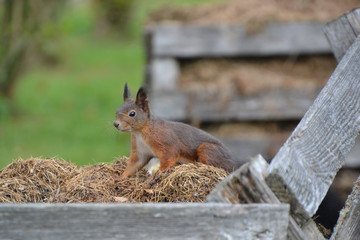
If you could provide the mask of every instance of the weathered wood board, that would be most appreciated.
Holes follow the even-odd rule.
[[[352,192],[349,196],[343,209],[340,213],[340,217],[339,218],[333,234],[331,237],[332,240],[356,240],[360,238],[360,176],[354,186]]]
[[[248,96],[243,96],[239,95],[227,102],[215,101],[216,98],[209,95],[200,93],[195,96],[189,96],[182,92],[178,91],[173,91],[153,92],[150,98],[150,103],[152,108],[157,116],[166,118],[172,120],[180,120],[184,121],[189,120],[223,121],[238,120],[244,121],[251,120],[278,120],[297,119],[301,118],[316,97],[317,92],[311,91],[297,91],[271,91]]]
[[[327,37],[331,47],[333,53],[339,62],[347,50],[358,36],[360,32],[360,7],[345,14],[339,18],[328,23],[325,27],[325,33]]]
[[[170,204],[0,204],[0,239],[6,240],[29,239],[43,239],[50,240],[54,239],[81,240],[101,239],[105,240],[118,239],[219,239],[285,239],[289,220],[289,206],[285,204],[250,204],[246,205],[218,204],[211,203],[175,204]]]
[[[280,204],[279,200],[265,182],[264,176],[268,167],[268,163],[263,159],[261,155],[255,156],[257,157],[252,158],[250,162],[246,163],[240,168],[231,174],[225,179],[208,195],[207,200],[208,202],[227,203],[267,203]],[[312,219],[308,220],[303,230],[290,215],[288,233],[288,238],[301,240],[305,239],[320,240],[324,239],[323,235],[320,233]]]
[[[282,137],[278,137],[275,133],[270,133],[267,135],[263,135],[260,140],[260,136],[256,139],[246,135],[246,134],[241,135],[240,132],[238,139],[230,138],[220,138],[225,144],[232,152],[235,155],[240,159],[247,162],[250,156],[255,156],[260,153],[263,157],[269,161],[273,158],[282,145],[286,140],[285,138],[282,142]],[[355,144],[349,154],[345,157],[345,161],[343,167],[352,168],[360,168],[360,137],[357,137]]]
[[[322,31],[324,23],[320,22],[290,22],[286,23],[269,23],[257,32],[248,32],[245,27],[232,25],[200,25],[160,24],[150,27],[146,30],[152,34],[151,46],[151,50],[152,57],[164,57],[183,58],[204,57],[267,56],[278,55],[317,54],[330,53],[330,48]]]
[[[291,135],[291,132],[282,132],[280,131],[276,133],[268,131],[268,133],[264,132],[262,133],[258,132],[250,135],[245,132],[238,132],[237,137],[227,137],[222,135],[218,136],[232,152],[232,153],[245,162],[252,156],[256,156],[257,154],[261,154],[265,159],[269,161],[273,158],[289,136]],[[360,168],[360,136],[358,136],[355,141],[355,145],[351,150],[349,154],[346,155],[345,160],[343,167],[352,168]],[[209,132],[215,136],[217,136],[216,133]]]
[[[300,223],[307,220],[314,214],[325,195],[339,168],[343,165],[345,157],[354,145],[355,141],[360,129],[360,80],[359,82],[360,70],[359,66],[360,58],[360,38],[358,37],[344,56],[326,85],[305,115],[295,130],[274,158],[268,170],[266,180],[268,184],[275,193],[281,202],[292,202],[291,209],[296,221]]]

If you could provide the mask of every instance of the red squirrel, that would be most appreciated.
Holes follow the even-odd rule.
[[[150,111],[147,94],[144,88],[139,89],[135,100],[131,99],[131,94],[128,88],[127,84],[125,84],[123,96],[124,102],[122,106],[116,111],[116,119],[113,124],[119,131],[131,133],[131,150],[130,157],[125,170],[121,175],[119,179],[131,176],[141,169],[154,157],[158,158],[160,162],[160,170],[162,171],[172,167],[178,162],[198,162],[222,168],[229,172],[236,170],[240,165],[240,161],[236,160],[225,145],[218,139],[202,130],[180,122],[169,121],[153,116]]]

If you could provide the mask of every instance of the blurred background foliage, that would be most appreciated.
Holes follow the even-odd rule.
[[[144,52],[142,41],[142,30],[148,13],[170,2],[163,0],[69,0],[64,1],[50,0],[2,0],[0,4],[0,168],[19,158],[27,158],[32,156],[61,158],[81,165],[112,161],[118,156],[129,155],[129,134],[116,132],[112,125],[116,110],[122,103],[121,95],[124,83],[128,82],[134,93],[143,81]],[[171,4],[180,5],[199,4],[210,0],[173,0]]]

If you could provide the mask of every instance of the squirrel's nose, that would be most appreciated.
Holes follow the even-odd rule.
[[[119,124],[117,121],[116,122],[115,120],[113,124],[115,128],[118,128]]]

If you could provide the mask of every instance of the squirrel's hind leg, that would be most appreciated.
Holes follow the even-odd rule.
[[[212,143],[203,143],[196,149],[197,157],[198,157],[197,162],[198,162],[209,165],[215,165],[212,163],[214,160],[214,155],[217,155],[215,154],[214,154],[216,150],[216,145]]]
[[[232,160],[231,155],[228,151],[227,149],[220,145],[219,144],[206,142],[207,143],[203,143],[197,148],[196,153],[197,151],[198,160],[196,161],[206,164],[214,166],[223,169],[229,173],[233,171],[235,169],[237,169],[237,163],[236,163]]]
[[[221,145],[214,143],[205,142],[200,145],[196,150],[198,158],[197,161],[201,163],[211,165],[219,168],[223,168],[225,170],[229,172],[233,167],[231,161],[230,162],[231,159],[229,154]]]
[[[159,158],[160,162],[160,166],[159,170],[162,171],[163,171],[172,167],[175,166],[178,160],[178,157],[171,157],[169,158]]]

